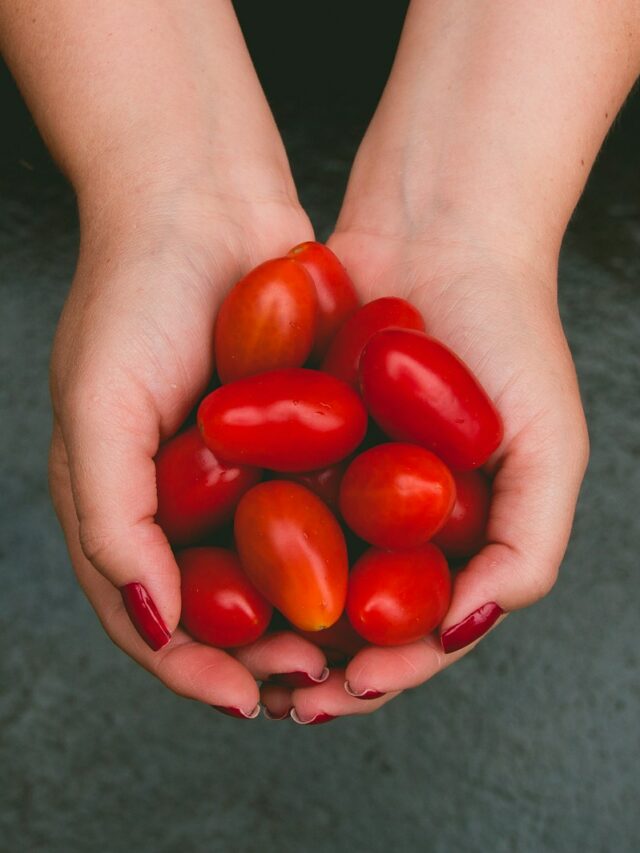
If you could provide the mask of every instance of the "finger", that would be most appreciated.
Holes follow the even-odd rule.
[[[158,649],[168,641],[179,620],[180,612],[180,574],[170,546],[162,530],[154,521],[157,505],[154,457],[159,443],[158,417],[150,400],[142,393],[132,395],[129,389],[122,392],[122,399],[117,399],[113,388],[104,392],[96,391],[96,384],[88,386],[96,392],[88,396],[87,390],[79,391],[72,408],[73,417],[67,416],[61,432],[69,461],[72,493],[79,525],[79,538],[84,555],[102,575],[120,590],[131,619],[139,632],[152,648]]]
[[[51,455],[50,477],[53,502],[62,526],[76,576],[106,631],[114,643],[178,695],[204,702],[235,716],[251,717],[256,715],[259,692],[255,681],[247,670],[231,656],[219,650],[196,643],[183,630],[177,630],[168,644],[155,653],[134,629],[128,616],[121,596],[111,583],[93,567],[82,551],[78,538],[78,523],[70,487],[70,480],[63,449],[55,440]]]
[[[292,691],[288,688],[281,686],[267,683],[262,685],[260,692],[260,701],[264,709],[264,714],[267,719],[280,721],[289,718],[290,712],[293,707],[292,695]]]
[[[345,670],[336,669],[331,671],[328,679],[323,683],[317,686],[295,690],[292,695],[294,707],[291,712],[291,718],[300,725],[315,725],[327,722],[341,716],[370,714],[397,696],[398,692],[391,692],[370,700],[358,698],[349,695],[345,690]]]
[[[391,647],[369,646],[359,652],[348,665],[345,672],[345,691],[362,699],[369,697],[376,698],[383,695],[417,687],[457,660],[473,648],[471,644],[466,650],[451,654],[445,654],[437,637],[432,634],[423,639],[403,646]]]
[[[584,424],[577,418],[569,421],[547,419],[543,427],[531,427],[516,438],[508,449],[495,479],[487,532],[489,543],[456,577],[451,605],[441,627],[441,639],[444,651],[451,653],[478,639],[494,626],[502,614],[530,605],[548,593],[554,585],[570,533],[579,490],[586,465],[586,443],[583,439]]]
[[[250,645],[235,650],[235,656],[252,674],[257,680],[264,681],[270,680],[284,686],[295,688],[317,684],[325,681],[329,674],[324,654],[317,646],[293,633],[284,631],[265,635]]]

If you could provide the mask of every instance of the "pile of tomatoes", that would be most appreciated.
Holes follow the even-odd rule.
[[[440,342],[426,335],[422,316],[408,301],[394,297],[380,298],[361,307],[346,270],[327,246],[311,241],[255,268],[232,288],[219,310],[214,337],[218,386],[200,402],[196,423],[163,445],[157,456],[158,521],[175,549],[182,576],[182,625],[195,639],[225,649],[253,642],[273,625],[299,632],[335,656],[352,654],[365,643],[397,646],[426,636],[440,624],[450,604],[451,580],[448,561],[467,558],[483,546],[491,486],[479,469],[502,442],[502,423],[490,399],[463,362]]]

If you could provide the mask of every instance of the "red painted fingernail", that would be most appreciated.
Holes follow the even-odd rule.
[[[450,653],[461,649],[478,639],[494,625],[497,620],[504,612],[501,607],[494,602],[489,602],[474,611],[458,623],[450,628],[441,635],[441,644],[445,653]]]
[[[272,713],[266,705],[263,708],[265,717],[270,720],[279,721],[289,718],[292,708],[288,708],[284,713],[277,715]]]
[[[236,707],[228,706],[212,705],[211,707],[223,714],[233,717],[243,719],[253,719],[257,717],[260,711],[260,707],[258,704],[249,714]]]
[[[300,725],[316,725],[325,723],[335,719],[336,716],[321,712],[309,720],[301,720],[294,707],[290,712],[290,716],[293,721]]]
[[[316,678],[310,674],[303,671],[295,671],[284,673],[276,673],[271,675],[267,680],[275,684],[292,688],[300,688],[317,685],[325,681],[329,675],[329,669],[325,667],[318,678]]]
[[[121,593],[126,610],[132,623],[144,641],[155,651],[160,649],[170,641],[171,635],[162,619],[154,602],[142,584],[134,582],[120,588]]]
[[[344,690],[352,697],[365,700],[372,700],[384,696],[385,692],[369,689],[364,690],[360,694],[353,691],[348,681],[344,681]]]

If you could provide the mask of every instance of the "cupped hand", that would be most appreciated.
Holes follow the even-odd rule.
[[[443,341],[469,365],[494,401],[504,420],[505,438],[486,468],[494,477],[487,545],[455,576],[452,602],[438,634],[399,648],[365,647],[349,662],[340,686],[333,680],[320,687],[297,690],[285,700],[282,694],[267,690],[264,697],[274,712],[289,700],[297,720],[310,721],[322,714],[332,716],[369,713],[403,690],[421,684],[470,651],[481,637],[510,613],[534,603],[553,588],[570,533],[579,489],[588,459],[588,438],[573,364],[557,309],[555,263],[530,262],[462,237],[445,241],[405,238],[395,233],[337,231],[328,243],[348,268],[364,302],[389,293],[410,299],[423,313],[428,333]]]
[[[78,580],[110,637],[118,646],[177,693],[247,717],[256,714],[259,694],[255,680],[276,672],[306,672],[321,678],[326,660],[315,646],[291,634],[243,651],[244,664],[230,654],[196,643],[178,627],[181,606],[179,571],[166,538],[154,519],[157,506],[154,459],[159,444],[176,432],[205,389],[213,368],[212,331],[217,307],[224,292],[256,263],[285,252],[293,245],[312,236],[307,218],[297,206],[276,199],[259,202],[201,193],[146,200],[109,214],[104,211],[84,228],[78,267],[57,332],[51,366],[54,425],[50,459],[50,488]]]

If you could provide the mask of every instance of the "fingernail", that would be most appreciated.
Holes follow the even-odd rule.
[[[444,632],[440,637],[442,646],[445,653],[450,653],[462,649],[479,638],[490,629],[504,612],[501,607],[494,602],[489,602],[474,611],[461,621]]]
[[[348,681],[344,681],[344,690],[351,696],[358,699],[371,700],[384,696],[385,692],[369,689],[367,689],[359,693],[353,691]]]
[[[316,715],[309,720],[301,720],[294,707],[290,712],[290,717],[295,723],[306,726],[309,725],[316,725],[325,723],[335,719],[335,716],[322,712]]]
[[[279,721],[289,718],[291,710],[291,708],[286,709],[284,713],[277,715],[272,713],[266,705],[263,708],[263,712],[265,717],[270,720]]]
[[[212,705],[211,707],[219,712],[232,717],[243,719],[253,719],[257,717],[260,711],[260,706],[256,705],[254,709],[248,714],[239,708],[230,706]]]
[[[295,671],[284,673],[276,673],[271,675],[267,680],[275,684],[292,688],[299,688],[317,685],[325,681],[329,675],[329,669],[325,667],[318,678],[317,678],[306,672],[302,671]]]
[[[156,652],[170,641],[171,635],[162,619],[154,602],[142,584],[134,582],[120,588],[125,608],[132,623],[144,641]]]

